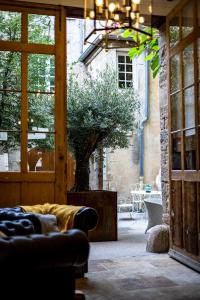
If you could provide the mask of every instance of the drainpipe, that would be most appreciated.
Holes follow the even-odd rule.
[[[143,183],[144,171],[143,158],[144,140],[144,127],[146,122],[147,122],[149,115],[149,61],[146,61],[145,64],[145,111],[144,118],[141,123],[140,127],[139,136],[139,176],[140,176],[139,180],[141,189],[143,189]]]

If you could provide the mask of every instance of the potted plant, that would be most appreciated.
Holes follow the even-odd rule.
[[[68,144],[70,149],[73,153],[76,162],[75,177],[75,183],[71,192],[68,192],[67,202],[70,204],[85,205],[89,205],[95,208],[98,206],[104,207],[106,202],[106,206],[107,214],[109,211],[109,203],[106,199],[116,198],[116,192],[104,191],[99,192],[90,191],[89,180],[89,162],[92,154],[101,147],[114,148],[124,148],[128,146],[128,138],[127,133],[136,127],[136,114],[138,111],[138,100],[133,88],[118,89],[118,77],[116,72],[110,67],[106,66],[104,70],[98,73],[98,77],[94,77],[88,73],[81,81],[79,77],[74,75],[72,69],[69,75],[67,95],[68,94],[67,104],[68,116]],[[101,233],[100,236],[105,240],[116,239],[116,223],[116,219],[110,226],[115,228],[112,232],[115,232],[106,237],[106,233],[100,228]],[[110,203],[110,214],[116,215],[116,204],[114,209]],[[105,222],[102,218],[106,218],[106,222],[110,222],[104,214],[101,218],[101,223]]]

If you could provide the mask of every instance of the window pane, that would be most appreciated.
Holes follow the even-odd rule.
[[[195,133],[195,129],[193,129],[185,131],[185,169],[188,170],[195,170],[196,168],[196,144]]]
[[[125,80],[125,73],[119,73],[119,80]]]
[[[180,75],[180,58],[179,54],[177,54],[171,58],[170,63],[170,81],[171,89],[171,93],[177,91],[179,89]]]
[[[5,51],[0,51],[0,89],[7,90],[21,90],[21,55],[20,53]]]
[[[132,80],[131,82],[127,82],[126,85],[126,87],[133,87],[133,85]]]
[[[125,88],[125,82],[123,81],[119,81],[119,88]]]
[[[126,56],[126,63],[129,64],[127,63],[131,64],[132,63],[130,57],[128,56]]]
[[[44,132],[54,131],[54,95],[40,94],[29,94],[29,130],[32,131],[46,131]]]
[[[12,93],[0,92],[0,108],[1,106],[0,113],[0,130],[20,130],[21,110],[21,94],[19,93]]]
[[[125,65],[123,64],[119,64],[118,67],[119,73],[120,71],[124,72],[125,70]]]
[[[21,39],[21,13],[16,12],[0,11],[0,40],[15,41],[20,41]]]
[[[179,16],[175,16],[175,17],[171,19],[170,24],[169,30],[170,40],[170,47],[173,47],[174,46],[179,42],[180,38],[180,33],[179,20]]]
[[[132,65],[127,65],[126,68],[127,73],[128,72],[132,72]]]
[[[184,8],[182,12],[182,38],[186,37],[187,35],[193,31],[193,1],[190,1]]]
[[[181,136],[180,132],[178,133],[172,134],[172,169],[175,170],[180,170],[181,168]]]
[[[55,34],[54,30],[55,26],[55,17],[53,16],[41,15],[33,14],[29,14],[28,17],[28,41],[31,43],[50,44],[55,44]]]
[[[195,106],[194,91],[194,87],[192,87],[187,89],[186,89],[184,93],[184,97],[185,115],[185,128],[194,127],[195,125]]]
[[[172,116],[171,123],[172,121],[171,126],[172,127],[171,130],[174,131],[180,129],[181,129],[181,124],[182,116],[180,108],[180,93],[178,93],[171,96],[171,118]]]
[[[40,54],[31,54],[30,56],[29,54],[28,67],[28,90],[31,91],[54,91],[55,87],[55,84],[52,84],[52,79],[56,80],[55,79],[55,76],[52,76],[53,71],[55,74],[55,61],[54,56],[50,55]]]
[[[38,132],[34,133],[29,133],[28,136],[28,170],[31,171],[53,171],[55,167],[55,163],[54,144],[54,134],[43,133],[41,132]]]
[[[118,62],[121,63],[125,63],[125,57],[123,56],[118,56]]]
[[[20,133],[18,132],[8,132],[4,131],[6,132],[0,132],[0,172],[19,172],[21,169],[21,163],[20,142]]]
[[[190,45],[184,49],[183,54],[183,58],[184,76],[184,86],[186,86],[190,85],[194,83],[194,55],[193,44]]]
[[[127,73],[126,76],[126,80],[131,81],[132,79],[132,73]]]

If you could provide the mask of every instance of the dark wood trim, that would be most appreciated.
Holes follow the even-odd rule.
[[[193,269],[198,272],[200,272],[200,261],[195,260],[191,258],[187,255],[185,255],[179,251],[173,250],[175,249],[170,249],[168,253],[170,257],[175,259],[176,260]]]
[[[31,172],[25,173],[15,172],[9,173],[4,172],[0,172],[0,182],[40,182],[54,182],[55,180],[55,173],[53,172]]]
[[[46,14],[50,15],[56,11],[60,9],[60,5],[55,5],[39,3],[34,3],[34,1],[32,2],[26,2],[7,0],[1,0],[1,1],[0,5],[1,9],[13,11],[29,11],[31,8],[31,12],[33,12],[38,13],[38,9],[40,14]],[[34,10],[35,8],[35,12]]]
[[[55,68],[56,82],[55,90],[56,98],[55,108],[56,140],[55,147],[56,155],[55,159],[56,171],[55,194],[55,202],[62,204],[66,203],[67,179],[66,167],[67,163],[67,147],[66,116],[67,112],[66,95],[66,11],[64,7],[60,7],[60,10],[56,18],[56,56],[55,54],[56,62],[56,70]]]
[[[200,182],[200,171],[194,170],[183,170],[185,171],[179,170],[172,170],[171,173],[171,180],[178,180],[191,181],[195,181]]]
[[[54,54],[55,52],[55,46],[53,45],[37,44],[25,43],[9,41],[0,41],[0,51],[7,51],[24,52],[29,53],[48,54]]]

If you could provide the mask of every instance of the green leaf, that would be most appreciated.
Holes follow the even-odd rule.
[[[151,64],[153,69],[156,69],[159,64],[159,56],[158,55],[154,56],[154,58],[152,60]]]
[[[122,37],[127,38],[133,35],[133,34],[132,30],[128,29],[127,29],[122,33]]]
[[[156,45],[152,47],[153,50],[158,51],[159,50],[159,46],[157,45]]]
[[[138,50],[135,46],[134,48],[131,48],[128,53],[129,57],[132,59],[137,56],[138,56]]]
[[[152,70],[153,72],[153,78],[155,78],[159,72],[160,71],[161,65],[159,64],[156,68]]]
[[[153,60],[151,59],[154,57],[154,53],[152,51],[150,54],[145,57],[145,61]]]

